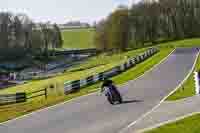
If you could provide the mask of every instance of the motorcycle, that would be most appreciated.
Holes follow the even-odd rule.
[[[117,89],[115,85],[114,85],[112,80],[104,80],[104,81],[101,87],[101,93],[103,92],[110,104],[115,104],[117,102],[121,104],[122,102],[122,98],[119,91]]]
[[[117,102],[121,104],[122,103],[122,99],[121,95],[117,92],[112,92],[106,91],[108,92],[104,95],[106,96],[109,103],[113,105]]]

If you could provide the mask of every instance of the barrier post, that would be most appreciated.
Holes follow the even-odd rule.
[[[195,84],[195,89],[196,95],[200,94],[200,81],[199,83],[200,79],[200,73],[198,72],[194,72],[194,76]]]
[[[47,88],[45,88],[45,99],[47,99]]]
[[[25,102],[26,102],[27,98],[26,97],[26,93],[24,92],[22,93],[16,93],[16,103]]]

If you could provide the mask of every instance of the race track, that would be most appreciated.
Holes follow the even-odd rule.
[[[178,48],[163,62],[154,69],[135,80],[128,82],[121,87],[120,90],[125,101],[125,103],[112,106],[106,101],[105,97],[100,96],[96,93],[89,96],[79,98],[70,102],[65,103],[49,109],[40,111],[19,119],[12,121],[7,122],[0,125],[0,133],[119,133],[124,129],[131,123],[139,118],[154,107],[168,94],[176,87],[180,84],[183,79],[187,76],[193,65],[198,51],[196,49],[188,48]]]

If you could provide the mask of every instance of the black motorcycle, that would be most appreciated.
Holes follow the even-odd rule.
[[[118,90],[117,91],[117,87],[114,85],[112,80],[104,80],[104,81],[101,87],[101,92],[106,92],[104,93],[107,98],[107,100],[108,100],[110,104],[115,104],[116,102],[121,103],[122,103],[122,98]]]
[[[109,101],[109,103],[113,105],[114,104],[117,102],[121,104],[122,103],[122,99],[121,95],[117,94],[113,92],[111,93],[106,93],[105,96],[106,96],[108,101]]]

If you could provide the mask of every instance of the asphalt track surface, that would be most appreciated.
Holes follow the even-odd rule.
[[[179,48],[171,54],[167,59],[155,68],[137,79],[129,82],[120,87],[120,91],[122,95],[125,102],[122,104],[111,106],[106,100],[104,96],[100,96],[96,93],[88,96],[79,98],[71,101],[64,104],[59,105],[49,109],[40,111],[19,119],[0,124],[0,133],[119,133],[124,129],[131,123],[139,118],[154,107],[168,94],[176,87],[180,84],[183,79],[187,76],[193,65],[197,54],[197,50],[189,48]]]

